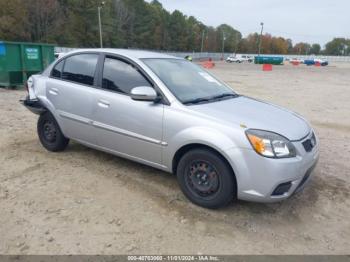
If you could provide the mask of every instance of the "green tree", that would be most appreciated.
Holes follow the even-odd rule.
[[[224,52],[229,52],[234,53],[237,48],[237,46],[242,37],[241,33],[230,26],[226,24],[222,24],[216,28],[217,34],[217,40],[219,41],[216,46],[221,47],[220,49],[215,51],[222,51],[222,42],[224,36],[225,39]]]
[[[149,49],[153,48],[154,42],[154,33],[156,29],[157,21],[157,17],[154,17],[155,13],[151,6],[146,2],[142,0],[125,0],[127,6],[129,10],[133,13],[133,17],[130,21],[130,30],[128,46],[135,48],[144,48]]]
[[[169,44],[170,50],[177,51],[185,51],[187,46],[188,32],[187,28],[186,27],[187,23],[186,22],[186,18],[180,11],[176,10],[171,14],[170,19],[170,21],[168,30],[168,34],[170,39],[170,43]]]
[[[288,52],[287,50],[288,54],[292,54],[293,52],[293,43],[291,39],[286,39],[288,47]]]
[[[257,53],[258,49],[259,34],[257,33],[252,33],[254,34],[249,34],[246,38],[242,40],[239,49],[239,51],[243,53]]]
[[[208,27],[206,30],[205,46],[205,50],[209,52],[216,52],[220,51],[220,39],[222,38],[218,38],[218,35],[216,29],[213,27]]]
[[[294,46],[293,51],[294,54],[302,55],[306,55],[310,54],[310,50],[311,48],[310,44],[302,42],[298,43]]]
[[[28,14],[26,8],[17,8],[22,5],[22,0],[12,0],[10,1],[0,1],[0,39],[10,41],[30,41],[30,34],[25,29],[28,23]]]
[[[321,50],[321,46],[318,44],[312,44],[310,51],[310,54],[319,55]]]
[[[58,0],[29,0],[27,1],[22,1],[22,6],[27,12],[27,18],[28,22],[25,29],[30,35],[30,40],[33,42],[50,42],[58,40],[55,35],[59,34],[61,25],[63,24],[61,6]]]
[[[288,52],[288,47],[289,45],[287,40],[282,37],[272,37],[271,42],[271,48],[270,52],[273,54],[287,54]]]
[[[99,47],[97,8],[100,1],[94,0],[66,0],[65,12],[66,16],[65,21],[61,29],[61,35],[57,42],[62,45],[74,46],[83,47]],[[102,13],[102,19],[104,16],[104,10]],[[104,31],[105,34],[108,33]]]
[[[216,28],[205,25],[192,16],[188,17],[178,10],[171,13],[164,9],[159,0],[153,0],[149,2],[144,0],[104,0],[105,4],[101,12],[104,47],[136,48],[176,51],[200,51],[203,42],[203,51],[222,52],[223,36],[225,40],[224,52],[256,53],[258,48],[259,33],[253,33],[244,38],[240,32],[227,24],[222,24]],[[61,46],[84,47],[100,47],[97,9],[102,0],[0,0],[0,40],[50,42]],[[302,54],[319,54],[321,48],[319,44],[298,43],[294,47],[291,40],[265,34],[261,40],[261,52],[267,54],[285,54],[289,53]],[[327,44],[324,53],[335,55],[350,55],[350,39],[336,38]]]
[[[186,24],[188,34],[187,41],[187,50],[190,51],[200,51],[201,46],[202,34],[204,28],[203,24],[198,21],[195,17],[191,16],[187,19],[187,26]]]
[[[340,38],[334,38],[334,39],[326,44],[325,52],[323,53],[330,55],[350,55],[350,39]]]
[[[153,0],[150,5],[152,12],[152,14],[155,20],[155,24],[153,30],[153,34],[152,39],[153,37],[152,43],[153,41],[152,48],[153,48],[157,50],[165,49],[164,44],[164,40],[166,32],[165,33],[166,29],[167,18],[169,15],[163,8],[160,2],[156,0]]]

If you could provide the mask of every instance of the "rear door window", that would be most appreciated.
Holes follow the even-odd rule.
[[[64,62],[64,60],[61,61],[57,64],[56,64],[51,73],[51,76],[57,78],[61,78],[62,71]]]
[[[81,84],[93,86],[94,82],[94,78],[99,55],[95,54],[79,54],[75,55],[66,58],[62,75],[62,79],[74,82]]]

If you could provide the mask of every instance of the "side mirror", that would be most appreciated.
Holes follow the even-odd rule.
[[[136,87],[132,89],[131,90],[131,97],[133,100],[140,101],[155,101],[158,97],[157,93],[156,92],[152,87],[146,86],[139,86],[141,87]]]

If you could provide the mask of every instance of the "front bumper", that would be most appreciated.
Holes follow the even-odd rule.
[[[293,143],[297,151],[297,156],[293,158],[288,158],[276,159],[266,158],[257,154],[253,149],[241,149],[239,148],[231,149],[226,152],[236,175],[237,183],[237,195],[238,199],[259,202],[276,202],[287,198],[297,192],[301,191],[306,185],[310,179],[319,157],[319,142],[316,137],[316,144],[309,153],[301,143],[310,138],[312,134],[312,131],[309,136],[302,140]],[[279,186],[281,190],[277,190]]]

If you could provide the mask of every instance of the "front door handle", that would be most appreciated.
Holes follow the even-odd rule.
[[[58,95],[58,93],[59,93],[57,88],[50,88],[49,93],[53,95]]]
[[[110,104],[108,101],[104,100],[103,101],[102,99],[98,101],[98,106],[102,107],[103,108],[109,108]]]

